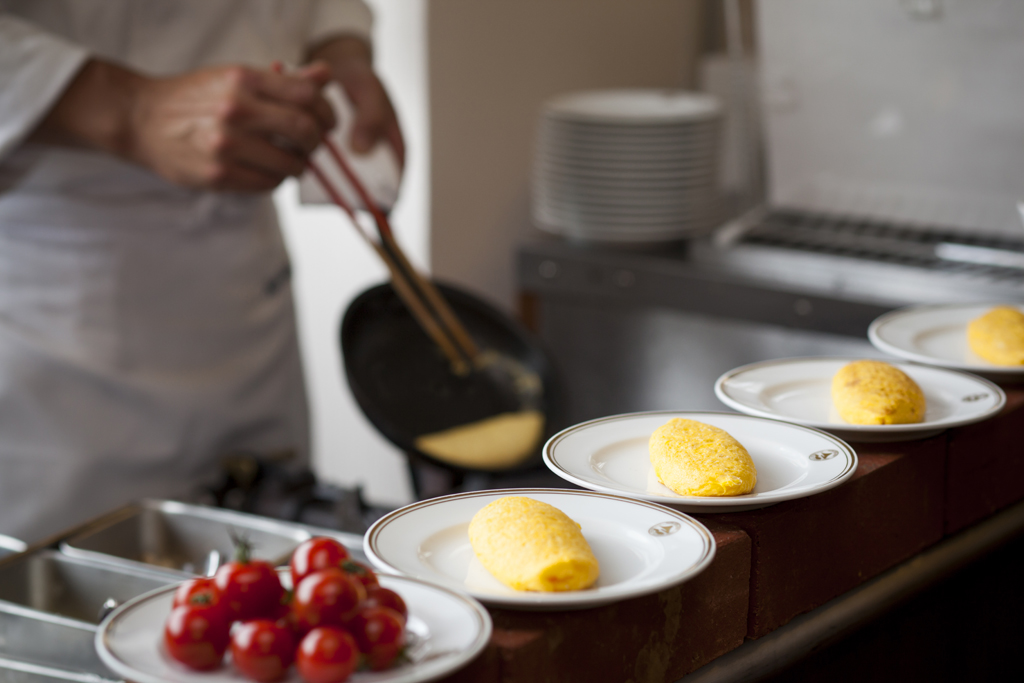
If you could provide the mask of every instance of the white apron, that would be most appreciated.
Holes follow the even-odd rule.
[[[294,451],[301,461],[308,454],[308,420],[296,334],[288,260],[270,196],[189,191],[172,186],[145,170],[97,153],[23,144],[0,159],[0,532],[32,541],[143,496],[177,497],[218,476],[219,458],[229,453]],[[0,11],[17,3],[54,19],[68,39],[153,73],[170,73],[228,60],[260,65],[276,58],[294,62],[303,49],[311,3],[157,0],[141,2],[36,1],[32,3],[0,2]],[[221,28],[212,30],[202,13],[215,14]]]

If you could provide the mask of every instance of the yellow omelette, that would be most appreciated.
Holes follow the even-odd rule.
[[[999,306],[968,323],[967,334],[969,346],[980,357],[992,363],[1000,365],[1024,365],[1024,314],[1019,309],[1008,306]]]
[[[599,573],[598,562],[581,532],[580,526],[557,508],[546,503],[522,496],[506,496],[490,503],[475,514],[470,523],[468,533],[473,550],[484,567],[502,583],[518,591],[568,591],[588,588],[597,580]]]
[[[698,421],[680,418],[674,418],[654,431],[649,440],[650,460],[659,481],[678,494],[688,496],[730,496],[748,493],[754,488],[757,479],[756,468],[746,449],[733,437],[724,430]]]
[[[494,469],[509,467],[519,463],[535,452],[544,432],[544,415],[535,409],[511,413],[504,413],[482,420],[431,434],[418,437],[414,443],[419,450],[451,464],[469,468]]]
[[[831,388],[832,400],[842,419],[851,424],[873,425],[920,423],[924,418],[926,401],[923,393],[916,382],[899,369],[885,362],[873,360],[861,360],[847,364],[834,375]]]

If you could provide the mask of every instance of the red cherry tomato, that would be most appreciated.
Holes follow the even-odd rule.
[[[360,609],[366,597],[366,592],[362,584],[339,569],[332,568],[315,572],[304,578],[295,590],[293,601],[293,609],[297,621],[301,629],[308,630],[321,626],[342,626]]]
[[[183,582],[176,590],[173,598],[172,607],[193,604],[217,605],[220,601],[221,596],[220,591],[212,578],[198,578]]]
[[[408,609],[403,599],[396,592],[378,585],[367,589],[367,599],[364,607],[384,607],[392,609],[401,616],[404,624],[408,616]]]
[[[343,562],[340,568],[346,573],[356,578],[366,588],[379,585],[376,573],[370,568],[364,564],[351,559]]]
[[[316,537],[303,542],[297,547],[290,560],[290,568],[293,586],[297,586],[303,578],[316,571],[329,568],[338,568],[349,556],[349,552],[341,543],[333,539],[325,537]]]
[[[289,603],[285,606],[286,610],[274,621],[280,626],[289,630],[293,635],[297,643],[309,630],[299,623],[298,617],[295,611],[293,603]]]
[[[401,653],[405,645],[404,623],[400,614],[389,608],[383,607],[370,607],[359,612],[349,623],[347,627],[352,634],[361,653],[365,655],[371,669],[377,671],[390,667]]]
[[[284,591],[276,572],[270,563],[259,560],[251,560],[246,562],[238,561],[230,562],[220,567],[215,576],[215,583],[232,619],[241,620],[275,617],[280,614]]]
[[[177,661],[193,669],[200,670],[210,670],[220,666],[229,641],[230,623],[222,607],[198,604],[174,606],[165,624],[164,633],[164,642],[168,653]]]
[[[352,636],[341,628],[327,626],[313,629],[301,640],[296,657],[297,667],[302,678],[308,683],[340,683],[350,676],[358,661],[358,649]]]
[[[295,640],[291,631],[266,618],[243,622],[231,635],[231,653],[234,666],[247,677],[260,683],[269,683],[283,679],[294,659],[295,651]]]

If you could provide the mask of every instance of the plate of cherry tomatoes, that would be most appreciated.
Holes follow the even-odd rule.
[[[458,592],[417,579],[377,573],[350,557],[344,546],[331,538],[317,537],[302,543],[293,554],[288,568],[276,568],[264,561],[250,559],[245,544],[240,544],[235,560],[220,567],[213,577],[200,577],[145,593],[114,610],[99,626],[95,642],[100,659],[114,672],[135,683],[339,683],[343,682],[419,683],[441,677],[466,665],[488,642],[492,628],[489,614],[476,600]]]

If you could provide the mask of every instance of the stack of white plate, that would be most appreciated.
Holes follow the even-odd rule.
[[[658,242],[690,236],[712,228],[718,196],[717,176],[721,107],[714,97],[701,93],[658,90],[604,90],[567,94],[547,102],[543,109],[534,167],[534,218],[541,229],[573,239],[618,242]]]

